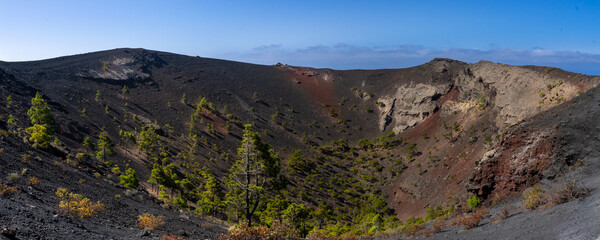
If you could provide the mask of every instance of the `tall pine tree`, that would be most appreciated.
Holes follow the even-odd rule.
[[[49,108],[39,92],[37,92],[35,96],[31,101],[32,106],[30,108],[27,113],[29,116],[33,125],[25,130],[31,135],[29,139],[33,143],[34,147],[43,148],[48,148],[50,143],[51,135],[54,134],[56,126],[56,122],[54,118],[50,112],[50,108]]]
[[[37,124],[39,125],[43,125],[47,134],[50,135],[54,134],[56,126],[56,122],[50,111],[50,108],[49,108],[39,92],[37,92],[35,96],[31,101],[32,106],[30,108],[27,113],[29,116],[33,125]]]
[[[271,149],[269,145],[262,142],[260,135],[251,130],[251,125],[247,124],[245,127],[241,146],[238,150],[239,160],[230,168],[230,190],[229,197],[239,197],[243,198],[244,214],[249,225],[251,226],[253,216],[260,202],[264,200],[266,192],[275,187],[280,168],[281,158]],[[227,199],[231,202],[237,199]]]

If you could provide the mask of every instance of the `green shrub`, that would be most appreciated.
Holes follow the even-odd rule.
[[[96,101],[101,101],[103,100],[103,96],[100,90],[97,90],[95,98]]]
[[[21,175],[19,173],[15,172],[14,173],[10,173],[7,178],[9,182],[11,182],[15,181],[19,179]]]
[[[455,208],[454,205],[450,205],[445,211],[442,207],[443,206],[435,206],[437,207],[430,206],[429,209],[428,209],[424,220],[427,222],[440,218],[442,218],[448,216],[453,212]]]
[[[477,208],[480,204],[480,199],[476,196],[478,195],[474,194],[472,196],[468,198],[467,203],[469,209],[473,209]]]
[[[289,160],[288,161],[288,166],[294,170],[302,171],[303,170],[308,167],[309,163],[309,161],[303,156],[302,151],[303,150],[297,149],[292,153]]]
[[[7,121],[8,124],[10,125],[14,125],[16,124],[16,120],[14,118],[12,114],[11,115],[10,113],[9,118]]]
[[[87,147],[92,150],[95,149],[95,145],[91,140],[89,136],[88,136],[84,138],[83,144],[86,148]]]
[[[417,218],[414,217],[408,218],[402,227],[402,232],[408,236],[413,236],[425,228],[421,225],[424,223],[424,220],[418,217]]]

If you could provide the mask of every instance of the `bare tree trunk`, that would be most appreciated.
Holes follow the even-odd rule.
[[[252,219],[250,215],[250,194],[249,196],[250,190],[250,163],[250,159],[248,143],[246,143],[246,187],[245,185],[246,191],[246,204],[245,208],[246,212],[246,217],[248,221],[249,226],[252,226]]]

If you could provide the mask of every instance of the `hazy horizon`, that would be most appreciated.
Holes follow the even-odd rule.
[[[600,74],[600,31],[596,31],[600,21],[596,16],[600,11],[600,2],[585,1],[573,3],[541,1],[524,2],[510,1],[490,3],[463,1],[449,3],[442,1],[420,2],[393,1],[375,2],[312,1],[297,3],[266,1],[258,3],[239,1],[221,2],[197,1],[160,2],[156,1],[100,2],[59,1],[47,2],[41,1],[13,2],[0,0],[5,10],[0,19],[3,24],[3,36],[0,40],[0,61],[31,61],[118,48],[139,48],[260,64],[280,63],[321,68],[354,69],[402,68],[421,64],[435,58],[450,58],[467,62],[484,60],[515,65],[533,65],[552,66],[587,74]]]

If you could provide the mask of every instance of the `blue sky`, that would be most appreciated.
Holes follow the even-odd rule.
[[[349,69],[397,68],[418,65],[437,57],[447,57],[469,62],[484,60],[520,65],[524,64],[557,66],[568,70],[590,74],[600,74],[600,1],[351,1],[109,1],[14,1],[0,0],[0,60],[7,61],[35,60],[122,47],[137,47],[183,54],[265,64],[284,63],[295,65]]]

